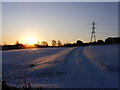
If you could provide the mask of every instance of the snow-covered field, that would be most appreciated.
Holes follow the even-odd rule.
[[[104,45],[100,46],[87,46],[83,47],[65,48],[48,48],[30,49],[12,50],[4,51],[2,52],[3,56],[2,57],[3,73],[6,79],[11,85],[15,85],[17,82],[19,86],[22,82],[30,83],[32,87],[53,88],[117,88],[118,86],[118,45]]]

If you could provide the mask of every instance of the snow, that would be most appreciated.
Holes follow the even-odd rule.
[[[118,45],[104,45],[100,46],[87,46],[68,48],[63,47],[61,48],[48,48],[30,49],[12,50],[4,51],[2,52],[3,56],[2,55],[3,61],[3,73],[4,73],[6,77],[11,76],[8,81],[9,81],[9,84],[13,85],[17,82],[18,82],[19,77],[14,80],[12,79],[16,77],[14,76],[21,77],[21,83],[26,81],[27,83],[31,83],[32,87],[52,88],[118,88]]]

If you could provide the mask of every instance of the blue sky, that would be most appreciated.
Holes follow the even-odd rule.
[[[24,41],[25,42],[27,38],[33,37],[37,41],[41,41],[45,40],[49,42],[50,45],[52,39],[53,40],[60,40],[64,43],[65,42],[74,42],[78,39],[82,40],[84,42],[89,42],[90,40],[91,31],[92,23],[94,20],[96,23],[96,34],[97,40],[100,39],[104,39],[110,36],[118,36],[118,7],[117,2],[15,2],[3,2],[2,5],[2,27],[3,43],[7,43],[12,44],[16,42],[16,40],[23,42]]]

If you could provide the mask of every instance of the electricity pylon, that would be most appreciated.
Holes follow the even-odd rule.
[[[96,42],[95,31],[95,23],[93,21],[92,26],[92,31],[91,36],[90,43]]]

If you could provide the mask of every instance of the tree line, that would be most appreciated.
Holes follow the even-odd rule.
[[[114,44],[120,44],[120,37],[107,37],[109,38],[105,39],[105,41],[101,40],[97,40],[96,42],[92,42],[84,43],[83,41],[79,40],[78,40],[74,43],[68,43],[70,42],[66,43],[62,43],[62,41],[58,40],[59,41],[55,40],[52,40],[51,42],[51,46],[49,46],[47,41],[42,41],[41,44],[38,40],[37,44],[31,45],[25,45],[21,43],[18,42],[20,41],[15,41],[17,42],[13,45],[9,45],[5,44],[0,47],[2,50],[18,49],[33,48],[48,47],[69,47],[82,46],[95,45],[99,45]]]

